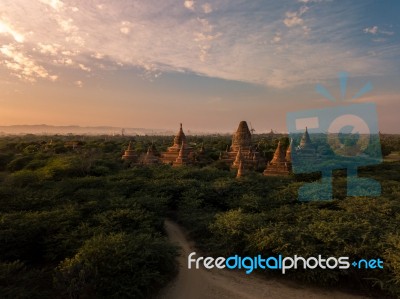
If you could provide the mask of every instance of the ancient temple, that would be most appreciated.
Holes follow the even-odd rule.
[[[208,157],[207,158],[206,151],[204,145],[205,144],[202,144],[199,150],[196,151],[195,156],[195,164],[197,165],[204,166],[212,162],[213,160]]]
[[[248,127],[246,121],[241,121],[236,132],[233,136],[231,145],[226,152],[222,152],[219,159],[231,165],[232,168],[239,168],[239,158],[241,159],[246,168],[256,168],[260,162],[260,156],[252,144],[252,136]]]
[[[122,157],[122,160],[129,163],[136,163],[138,159],[138,157],[135,151],[132,148],[131,143],[130,141],[128,147],[125,151]]]
[[[317,155],[316,149],[313,144],[310,138],[307,127],[302,137],[299,145],[296,149],[296,157],[298,157],[302,159],[306,159],[310,158],[311,159],[315,159]]]
[[[161,163],[168,164],[176,166],[187,164],[192,164],[194,157],[193,152],[193,148],[188,145],[186,141],[186,137],[184,133],[182,128],[182,124],[180,124],[180,129],[174,139],[174,144],[170,147],[168,147],[167,151],[161,154]]]
[[[172,165],[175,166],[173,167],[180,166],[190,164],[189,161],[189,152],[186,147],[186,143],[184,142],[182,142],[181,147],[179,151],[178,156]]]
[[[272,160],[267,164],[266,169],[265,169],[263,174],[266,176],[277,176],[288,175],[291,171],[292,167],[291,160],[291,150],[292,144],[291,142],[285,154],[284,148],[282,146],[280,141],[279,141]]]
[[[157,164],[159,163],[159,159],[156,155],[156,151],[155,150],[154,145],[150,145],[152,146],[149,146],[147,151],[143,158],[142,159],[142,164],[147,165],[152,165]]]

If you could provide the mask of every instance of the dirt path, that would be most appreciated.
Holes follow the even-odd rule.
[[[189,253],[196,251],[191,243],[189,243],[182,229],[174,222],[167,220],[165,223],[166,230],[171,241],[182,248],[181,255],[179,258],[180,270],[176,279],[162,291],[159,297],[161,299],[222,299],[226,298],[235,299],[288,298],[293,299],[297,298],[318,299],[326,298],[327,299],[360,299],[365,297],[345,294],[340,292],[311,288],[306,288],[300,285],[282,283],[272,279],[267,280],[252,274],[250,275],[240,272],[225,270],[187,269],[187,258]]]

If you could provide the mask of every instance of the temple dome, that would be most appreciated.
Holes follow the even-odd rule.
[[[226,152],[220,153],[220,159],[226,163],[231,165],[231,168],[238,168],[240,164],[240,159],[243,163],[243,167],[247,169],[256,169],[260,162],[261,158],[259,153],[256,148],[252,144],[252,135],[250,131],[246,121],[241,121],[237,129],[232,138],[232,145],[227,147]]]
[[[251,133],[249,129],[246,121],[241,121],[235,134],[233,135],[232,142],[231,150],[238,151],[239,148],[246,148],[251,147]]]

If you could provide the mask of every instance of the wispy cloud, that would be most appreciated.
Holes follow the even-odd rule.
[[[60,51],[61,46],[58,44],[44,44],[39,42],[37,45],[40,53],[45,54],[49,54],[53,56],[58,55]]]
[[[64,5],[64,3],[62,1],[58,0],[39,0],[40,2],[49,6],[56,10],[60,10]]]
[[[202,8],[204,12],[205,13],[207,14],[212,12],[212,10],[213,12],[212,7],[210,3],[206,3],[202,5]]]
[[[24,36],[13,29],[12,30],[11,26],[0,19],[0,34],[3,33],[5,33],[11,35],[16,42],[21,43],[24,41]]]
[[[298,2],[303,3],[307,3],[305,4],[310,3],[317,3],[326,2],[330,2],[334,0],[298,0]]]
[[[81,70],[88,72],[91,72],[91,68],[88,67],[83,64],[78,64],[78,66],[79,66]]]
[[[364,30],[364,34],[365,33],[373,34],[374,35],[378,33],[378,26],[375,26],[371,27],[364,28],[363,32]]]
[[[380,27],[376,26],[371,26],[373,27],[367,27],[363,29],[364,34],[365,33],[374,35],[379,34],[386,35],[390,36],[394,34],[394,32],[393,31],[383,30],[378,28]]]
[[[191,0],[185,0],[184,2],[184,6],[188,9],[194,11],[194,7],[195,1]]]
[[[128,21],[124,21],[120,23],[122,24],[121,25],[120,29],[121,33],[125,34],[129,34],[131,31],[132,24]]]
[[[173,0],[124,1],[120,0],[106,2],[45,0],[30,1],[16,0],[3,0],[0,4],[0,11],[4,12],[0,17],[0,43],[4,45],[0,54],[2,67],[23,78],[53,80],[56,68],[59,81],[64,80],[62,68],[94,73],[113,68],[124,68],[141,69],[144,77],[153,79],[164,72],[188,72],[206,76],[283,88],[335,77],[338,70],[346,70],[354,75],[376,73],[390,70],[391,66],[382,56],[381,48],[374,48],[375,56],[365,54],[370,50],[354,43],[351,28],[358,28],[347,6],[338,3],[334,8],[327,1],[303,0],[295,2],[287,0],[266,2],[259,0],[250,3],[243,0],[230,1],[190,0],[177,2]],[[377,25],[365,28],[364,32],[375,36],[393,34],[388,30],[381,30]],[[331,10],[337,7],[340,14]]]
[[[4,55],[7,58],[2,62],[12,73],[12,74],[26,81],[35,82],[37,77],[42,78],[46,78],[55,81],[58,77],[55,75],[50,75],[48,71],[43,67],[39,65],[32,59],[28,56],[24,55],[19,49],[12,45],[5,45],[0,48],[0,53]]]
[[[285,17],[284,21],[283,19],[284,24],[288,27],[291,27],[303,25],[304,21],[301,17],[306,11],[307,13],[308,7],[306,6],[302,6],[298,11],[290,12],[286,12]]]

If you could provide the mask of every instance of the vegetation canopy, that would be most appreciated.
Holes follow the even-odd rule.
[[[171,144],[171,137],[143,136],[128,137],[118,136],[7,136],[0,138],[0,293],[2,298],[149,298],[173,278],[177,271],[176,258],[180,249],[169,243],[162,224],[167,217],[173,218],[186,228],[201,250],[215,256],[235,254],[258,255],[340,256],[348,256],[352,259],[380,258],[384,260],[384,269],[366,270],[351,268],[345,271],[301,270],[289,271],[285,277],[321,285],[347,285],[364,292],[377,292],[382,296],[400,296],[400,236],[398,228],[400,221],[400,163],[396,157],[400,151],[400,137],[393,135],[381,135],[382,152],[387,157],[381,165],[360,168],[359,176],[374,178],[382,184],[382,195],[378,197],[346,197],[346,170],[339,170],[334,173],[334,197],[333,201],[301,202],[297,201],[297,191],[305,182],[318,181],[320,174],[277,176],[262,176],[263,169],[253,169],[240,177],[218,158],[230,143],[230,138],[225,136],[187,136],[187,143],[196,150],[203,146],[206,164],[176,167],[157,164],[149,166],[128,164],[120,159],[130,142],[138,157],[145,154],[149,146],[153,146],[156,154],[164,151]],[[287,145],[288,137],[255,135],[253,139],[262,158],[269,162],[279,141]],[[275,274],[263,271],[266,276]]]

